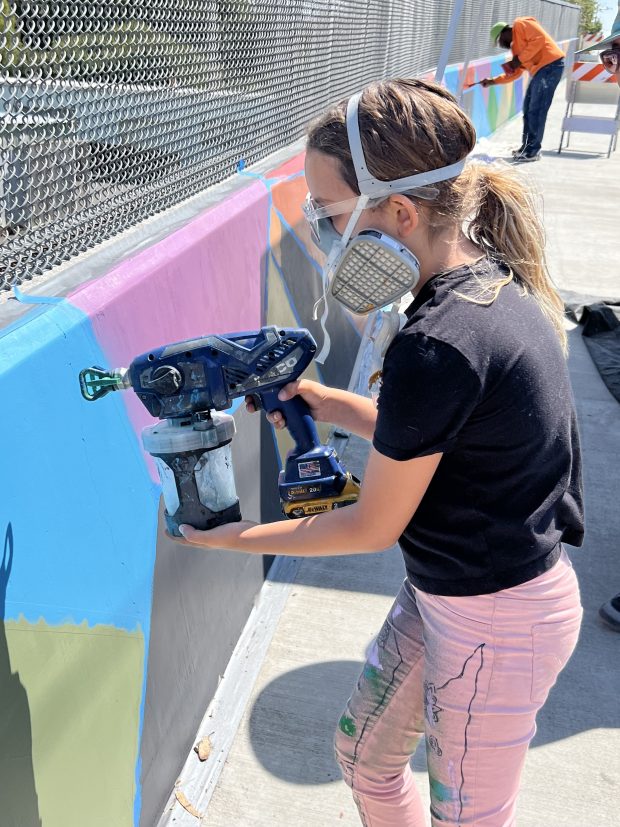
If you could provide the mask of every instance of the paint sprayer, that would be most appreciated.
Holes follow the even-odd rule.
[[[186,524],[204,530],[241,519],[231,460],[231,441],[235,432],[234,418],[225,412],[236,398],[250,396],[257,407],[269,412],[281,410],[295,445],[288,455],[278,483],[283,512],[288,518],[298,518],[331,510],[356,502],[359,492],[360,482],[343,468],[332,446],[322,445],[308,406],[300,395],[282,403],[278,398],[279,389],[299,377],[311,361],[316,351],[316,344],[307,330],[266,326],[257,331],[207,336],[164,346],[137,357],[129,367],[108,371],[96,366],[82,370],[79,377],[82,396],[89,401],[94,401],[113,391],[132,388],[152,416],[162,421],[143,429],[142,439],[145,450],[155,459],[162,485],[168,532],[180,537],[179,525]]]

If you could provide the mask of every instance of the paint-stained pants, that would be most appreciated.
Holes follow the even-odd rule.
[[[557,87],[561,80],[564,69],[563,59],[559,59],[539,70],[531,80],[528,86],[523,104],[523,128],[522,143],[523,151],[529,155],[535,155],[540,152],[545,129],[547,116]]]
[[[445,597],[420,592],[406,580],[369,654],[361,676],[341,718],[336,735],[336,754],[346,782],[352,789],[364,827],[425,827],[425,813],[408,763],[420,738],[425,737],[431,796],[431,822],[434,827],[474,826],[479,827],[513,827],[521,773],[530,739],[534,736],[536,714],[576,645],[582,613],[576,576],[564,551],[551,570],[522,585],[492,594],[472,597]]]

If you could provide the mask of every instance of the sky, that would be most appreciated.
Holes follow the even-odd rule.
[[[618,7],[614,4],[613,0],[603,0],[600,4],[600,18],[603,24],[603,31],[606,35],[610,33],[612,24],[618,11]]]

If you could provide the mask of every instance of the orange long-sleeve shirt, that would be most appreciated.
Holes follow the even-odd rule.
[[[533,76],[543,67],[566,55],[534,17],[521,17],[515,19],[512,25],[512,43],[511,48],[513,56],[517,56],[522,64],[512,75],[504,74],[494,78],[494,84],[503,84],[512,82],[522,75],[525,70]]]

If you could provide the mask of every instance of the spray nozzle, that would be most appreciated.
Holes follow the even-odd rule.
[[[123,368],[111,371],[107,371],[100,367],[96,366],[92,366],[81,371],[79,375],[80,387],[82,395],[87,401],[93,401],[98,399],[113,391],[129,388],[131,386],[128,377],[128,373],[127,369]]]

